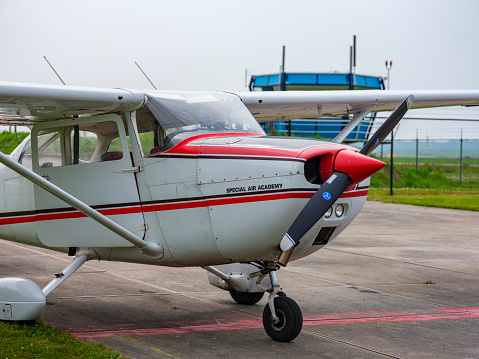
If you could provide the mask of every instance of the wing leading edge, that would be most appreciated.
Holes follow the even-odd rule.
[[[144,96],[142,92],[133,91],[122,89],[108,89],[49,85],[6,82],[0,82],[0,124],[10,124],[29,125],[38,122],[84,115],[90,115],[136,109],[144,103]]]
[[[371,112],[392,111],[406,98],[410,95],[414,96],[415,100],[412,108],[422,108],[461,105],[479,105],[479,90],[455,90],[447,91],[443,90],[419,91],[365,90],[363,91],[312,91],[264,92],[240,92],[236,93],[251,112],[258,120],[265,120],[284,117],[288,119],[326,116],[344,114],[357,114],[371,107]]]
[[[363,91],[312,91],[264,92],[236,92],[246,106],[257,119],[262,120],[281,118],[289,119],[345,114],[357,114],[369,109],[374,112],[394,110],[402,101],[410,95],[414,95],[415,100],[412,108],[421,108],[460,105],[479,105],[479,90],[431,91],[387,91],[365,90]],[[142,106],[145,101],[145,92],[140,90],[92,88],[82,87],[34,84],[7,82],[0,82],[0,124],[12,124],[29,125],[42,121],[47,121],[75,116],[89,115],[134,110]],[[150,93],[163,91],[146,91]]]

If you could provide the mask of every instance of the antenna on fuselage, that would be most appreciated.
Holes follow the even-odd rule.
[[[150,83],[153,87],[156,91],[157,89],[156,87],[150,79],[142,69],[136,61],[135,62],[135,63],[140,70]]]
[[[58,73],[51,64],[46,57],[45,55],[44,58],[48,64],[60,80],[63,84],[63,85],[67,85],[66,84],[63,80]]]

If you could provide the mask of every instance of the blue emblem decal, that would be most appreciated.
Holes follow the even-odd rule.
[[[377,146],[379,142],[379,138],[377,138],[375,142],[375,146]]]
[[[326,200],[330,200],[331,198],[331,194],[328,192],[324,192],[323,194],[323,198]]]

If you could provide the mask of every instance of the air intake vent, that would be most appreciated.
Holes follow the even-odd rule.
[[[313,243],[313,245],[324,245],[328,243],[335,230],[338,227],[322,227],[318,235]]]

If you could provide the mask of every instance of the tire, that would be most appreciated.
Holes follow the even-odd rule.
[[[278,324],[273,323],[270,307],[267,304],[263,312],[263,325],[266,332],[274,341],[283,342],[287,342],[291,341],[297,337],[301,331],[303,322],[302,312],[296,302],[290,298],[282,296],[274,298],[274,303],[277,316],[279,320]]]
[[[264,292],[257,292],[253,293],[245,292],[238,292],[233,290],[229,292],[231,296],[238,304],[249,305],[253,305],[260,301],[264,295]]]

